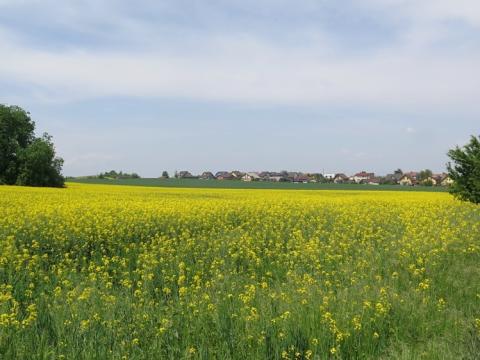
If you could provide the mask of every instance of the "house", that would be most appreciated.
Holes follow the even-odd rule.
[[[253,181],[257,181],[261,180],[261,178],[258,173],[252,172],[248,172],[250,173],[246,173],[241,179],[243,181],[249,182]]]
[[[233,171],[230,173],[233,179],[241,179],[245,174],[245,173],[238,171]]]
[[[334,183],[339,184],[345,183],[349,181],[349,179],[346,175],[342,173],[337,173],[339,174],[336,174],[333,180]]]
[[[194,178],[194,176],[188,171],[181,171],[177,173],[177,178],[182,179]]]
[[[261,181],[268,181],[268,179],[271,175],[270,176],[270,172],[266,171],[263,171],[257,174],[259,175]]]
[[[434,175],[435,176],[430,176],[422,181],[421,184],[424,185],[429,185],[434,186],[438,185],[438,181],[439,181],[438,177]]]
[[[212,172],[206,171],[207,172],[203,172],[201,176],[199,178],[203,180],[214,180],[215,178],[215,177]]]
[[[393,185],[394,184],[398,184],[400,180],[403,176],[403,173],[396,172],[392,174],[387,174],[383,179],[383,183],[385,184],[389,184]]]
[[[215,176],[217,180],[232,180],[233,178],[233,177],[230,172],[226,171],[220,171],[216,173]]]
[[[418,184],[417,178],[418,174],[419,173],[414,172],[404,173],[403,175],[399,181],[399,184],[403,186],[413,186]]]
[[[323,174],[324,179],[330,181],[334,180],[334,179],[336,175],[337,174]]]
[[[364,171],[363,171],[361,172],[360,172],[351,177],[350,179],[356,183],[368,183],[368,181],[374,178],[376,174],[372,173],[368,173]]]
[[[268,178],[269,181],[276,182],[286,182],[291,181],[286,177],[278,175],[273,175]]]
[[[314,174],[310,174],[311,180],[313,182],[317,182],[317,183],[321,182],[325,182],[325,178],[324,178],[323,174],[317,173],[312,173]]]
[[[441,174],[443,175],[439,182],[440,185],[443,186],[451,186],[454,182],[452,178],[447,174]]]
[[[367,181],[367,184],[370,185],[380,185],[382,180],[380,177],[374,177],[376,178],[372,178]]]
[[[298,174],[300,175],[295,176],[293,180],[293,182],[298,183],[308,183],[310,181],[310,177],[309,179],[308,175],[302,174]]]

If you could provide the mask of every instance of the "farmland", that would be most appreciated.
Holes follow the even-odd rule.
[[[0,359],[379,359],[474,359],[480,348],[480,207],[455,201],[449,194],[436,192],[344,191],[304,191],[229,189],[190,189],[69,183],[65,190],[0,186]]]
[[[190,188],[235,189],[270,189],[293,190],[352,190],[383,191],[410,191],[433,192],[447,192],[447,188],[439,186],[434,187],[430,186],[414,186],[386,185],[348,184],[322,183],[300,183],[282,182],[260,181],[247,182],[236,180],[213,180],[191,179],[178,179],[172,178],[168,179],[154,178],[124,179],[110,179],[88,178],[76,178],[69,180],[77,183],[92,184],[115,185],[158,187]]]

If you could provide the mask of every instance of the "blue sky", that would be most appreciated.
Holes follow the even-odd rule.
[[[291,170],[353,173],[362,169],[385,173],[399,167],[405,170],[427,168],[442,171],[447,160],[446,153],[451,146],[465,143],[471,134],[480,134],[480,2],[473,0],[298,0],[127,1],[123,0],[0,0],[0,103],[17,104],[30,111],[39,131],[53,134],[58,153],[65,159],[64,174],[69,175],[92,174],[111,169],[137,172],[144,176],[159,176],[162,170],[188,169],[197,172],[205,170]]]

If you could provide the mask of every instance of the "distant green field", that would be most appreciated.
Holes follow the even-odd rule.
[[[237,189],[281,189],[304,190],[359,190],[382,191],[412,191],[445,192],[448,190],[443,187],[436,187],[418,186],[414,187],[394,185],[368,185],[346,184],[292,183],[258,182],[247,182],[235,180],[210,180],[188,179],[166,179],[150,178],[113,180],[107,179],[91,179],[79,178],[77,179],[68,179],[69,182],[92,184],[126,185],[135,186],[164,187],[189,188],[214,188]]]

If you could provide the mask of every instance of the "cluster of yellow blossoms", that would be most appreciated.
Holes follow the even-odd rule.
[[[401,355],[405,344],[411,344],[412,357],[430,350],[432,340],[447,343],[449,331],[456,327],[455,336],[467,336],[469,328],[479,335],[478,307],[480,288],[478,262],[480,258],[480,208],[455,201],[448,194],[407,192],[168,189],[152,188],[69,184],[67,189],[48,189],[0,187],[0,358],[35,356],[45,358],[73,359],[84,358],[232,358],[287,359],[373,358]]]

